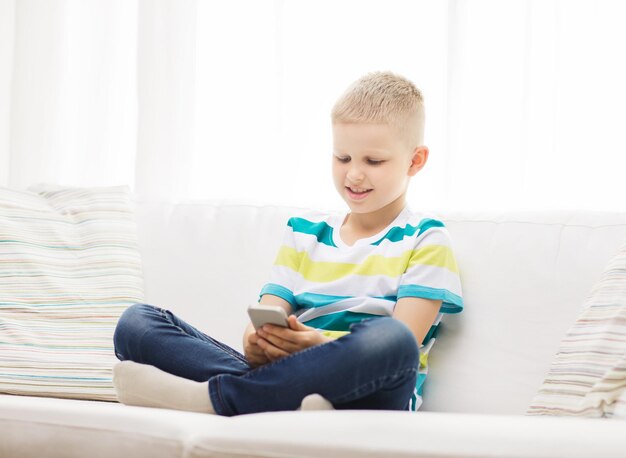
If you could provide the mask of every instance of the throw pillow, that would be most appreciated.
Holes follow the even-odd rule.
[[[595,285],[585,303],[582,312],[562,340],[557,354],[554,359],[548,374],[527,411],[528,415],[561,415],[599,417],[609,417],[618,416],[626,418],[626,240],[618,253],[608,264],[599,282]]]
[[[112,366],[117,360],[113,351],[112,335],[119,316],[130,304],[143,301],[143,278],[130,193],[127,186],[89,188],[71,188],[44,184],[34,186],[25,191],[0,188],[0,393],[116,401],[112,379]]]

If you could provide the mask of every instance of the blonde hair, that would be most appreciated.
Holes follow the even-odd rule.
[[[351,84],[336,102],[331,112],[331,119],[333,124],[342,123],[368,123],[387,124],[396,129],[398,134],[402,136],[404,140],[411,149],[423,145],[424,119],[424,111],[423,98],[419,89],[409,80],[399,75],[387,71],[369,73]]]

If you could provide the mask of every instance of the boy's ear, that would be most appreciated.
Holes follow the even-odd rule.
[[[422,145],[415,148],[413,152],[410,166],[408,172],[408,176],[414,176],[423,168],[426,163],[428,159],[429,151],[428,147]]]

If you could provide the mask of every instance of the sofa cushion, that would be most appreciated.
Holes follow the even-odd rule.
[[[118,403],[82,400],[0,395],[0,457],[44,458],[164,458],[189,457],[187,450],[193,438],[210,434],[220,435],[220,431],[230,423],[229,418],[212,415],[163,409],[129,406]]]
[[[608,264],[599,282],[595,285],[585,303],[582,312],[563,338],[548,374],[526,413],[533,415],[563,415],[601,417],[611,417],[615,415],[625,417],[626,387],[626,240],[619,251]]]
[[[495,415],[428,412],[368,411],[360,410],[272,412],[231,417],[93,401],[37,398],[0,395],[0,456],[27,458],[94,458],[117,457],[131,458],[288,457],[314,458],[324,456],[347,458],[378,457],[427,457],[431,458],[492,457],[512,458],[531,457],[622,457],[626,444],[623,423],[586,418],[530,417],[520,415]]]
[[[130,304],[143,301],[143,285],[141,263],[137,247],[136,232],[129,190],[126,186],[99,188],[71,188],[41,184],[22,191],[0,188],[0,350],[0,392],[84,399],[116,400],[111,370],[116,360],[112,346],[112,335],[119,316]]]

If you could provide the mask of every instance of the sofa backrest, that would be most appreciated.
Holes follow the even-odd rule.
[[[444,316],[437,341],[429,356],[429,374],[424,390],[423,411],[523,414],[547,372],[562,336],[575,319],[594,283],[599,279],[604,267],[626,237],[626,213],[591,212],[457,213],[434,214],[444,222],[450,231],[462,278],[465,308],[461,314]],[[155,201],[135,196],[138,235],[144,270],[146,302],[171,310],[204,332],[241,351],[241,335],[247,322],[246,307],[257,300],[281,241],[288,217],[306,209],[203,201],[177,202]]]

